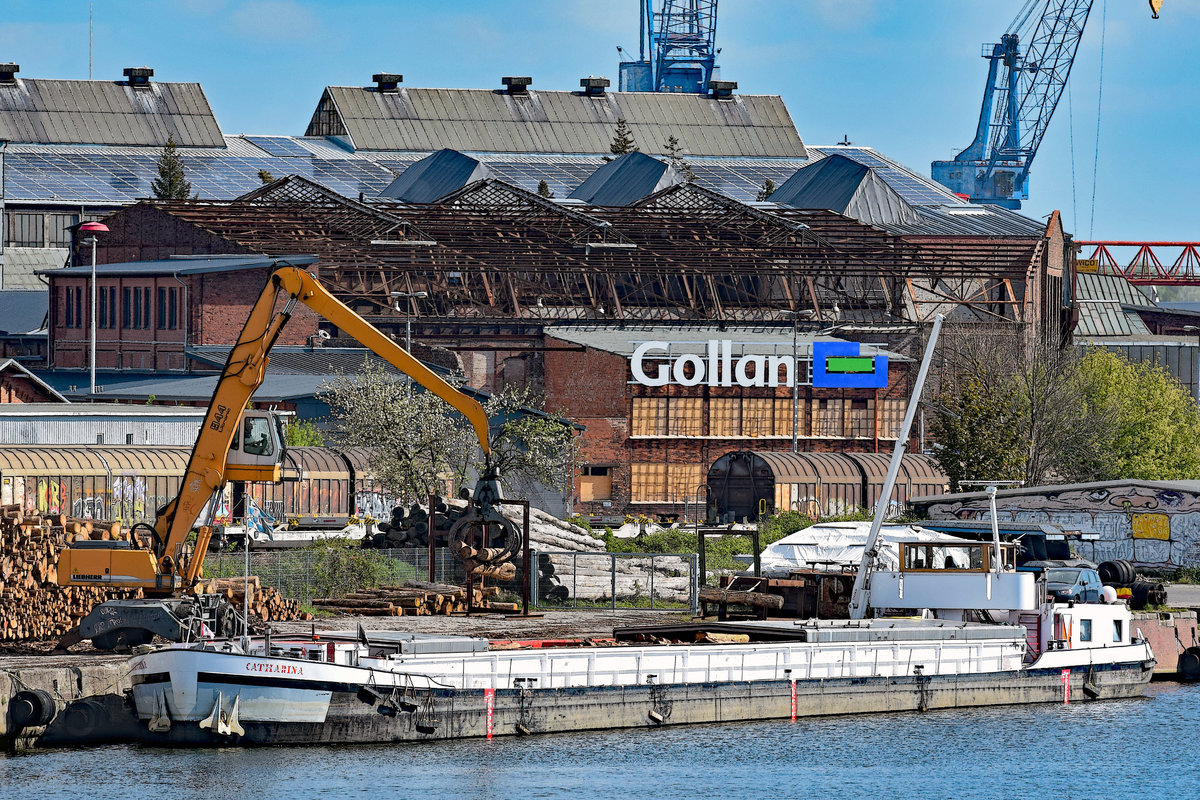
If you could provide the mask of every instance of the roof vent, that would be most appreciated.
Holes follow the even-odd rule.
[[[20,69],[19,65],[15,63],[4,63],[0,65],[0,85],[12,85],[16,83],[15,75]]]
[[[532,83],[532,78],[527,76],[513,77],[515,76],[504,76],[502,80],[506,93],[510,95],[524,95],[528,94],[528,88]]]
[[[135,88],[149,88],[150,84],[150,79],[154,74],[154,70],[149,67],[131,67],[123,69],[123,73],[128,79],[128,85]]]
[[[708,85],[712,98],[721,99],[732,97],[734,90],[738,88],[738,84],[736,81],[714,80],[710,80]]]
[[[606,88],[610,86],[610,82],[608,78],[588,76],[590,77],[580,79],[580,85],[583,89],[583,93],[588,96],[601,96],[605,94]]]
[[[372,76],[372,80],[376,83],[376,91],[381,92],[392,93],[397,92],[398,86],[403,80],[403,75],[394,73],[377,73]]]

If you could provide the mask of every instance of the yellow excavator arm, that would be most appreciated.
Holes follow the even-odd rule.
[[[279,481],[279,465],[277,457],[260,466],[229,463],[229,455],[239,431],[244,410],[264,379],[269,353],[286,324],[297,301],[303,303],[463,414],[472,426],[485,455],[490,454],[487,415],[478,401],[459,391],[337,299],[309,273],[292,266],[275,268],[251,311],[216,386],[178,493],[159,515],[154,526],[157,541],[152,551],[77,545],[63,551],[59,566],[60,583],[67,585],[103,585],[126,588],[142,587],[150,592],[170,592],[197,579],[208,546],[209,529],[201,528],[191,556],[183,565],[178,561],[188,536],[206,506],[229,479]],[[274,310],[281,295],[289,299],[279,314]],[[249,453],[248,438],[241,448]]]

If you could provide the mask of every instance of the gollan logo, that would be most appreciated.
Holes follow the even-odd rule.
[[[798,378],[797,369],[804,362],[787,355],[746,354],[734,359],[732,340],[708,340],[705,354],[685,353],[669,359],[670,343],[663,341],[649,341],[638,344],[631,357],[631,373],[635,383],[651,387],[665,386],[672,383],[683,386],[739,387],[792,387]],[[887,357],[880,355],[872,357],[859,355],[860,344],[852,342],[813,342],[812,347],[812,386],[817,387],[846,388],[881,388],[887,386]],[[648,365],[647,360],[658,362]]]

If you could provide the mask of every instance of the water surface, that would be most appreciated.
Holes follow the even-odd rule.
[[[0,757],[0,798],[144,800],[151,797],[273,800],[334,797],[405,798],[688,798],[776,800],[828,793],[829,800],[911,798],[1028,798],[1032,800],[1187,797],[1200,792],[1200,686],[1152,684],[1143,700],[1029,706],[732,724],[401,745],[205,750],[165,750],[123,746]]]

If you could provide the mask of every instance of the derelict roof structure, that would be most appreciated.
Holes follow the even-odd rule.
[[[1027,237],[918,244],[832,212],[756,208],[690,183],[671,186],[623,207],[563,205],[495,179],[480,180],[429,204],[359,203],[300,178],[289,176],[227,204],[198,201],[144,202],[107,218],[112,232],[101,241],[102,260],[161,257],[143,232],[174,223],[206,232],[220,252],[313,253],[319,257],[322,279],[359,312],[384,321],[400,321],[387,299],[390,291],[428,291],[429,297],[409,309],[410,314],[446,321],[603,319],[618,320],[777,321],[781,310],[799,310],[814,322],[915,322],[947,307],[964,318],[1002,322],[1031,321],[1038,311],[1023,287],[1037,273],[1041,240]]]
[[[467,152],[510,153],[607,154],[617,120],[625,119],[641,151],[665,155],[668,138],[675,136],[692,156],[739,156],[806,159],[805,147],[780,96],[773,95],[736,95],[719,99],[696,94],[539,91],[512,92],[472,89],[326,87],[305,135],[342,137],[355,150],[382,151],[429,151],[446,147]]]

